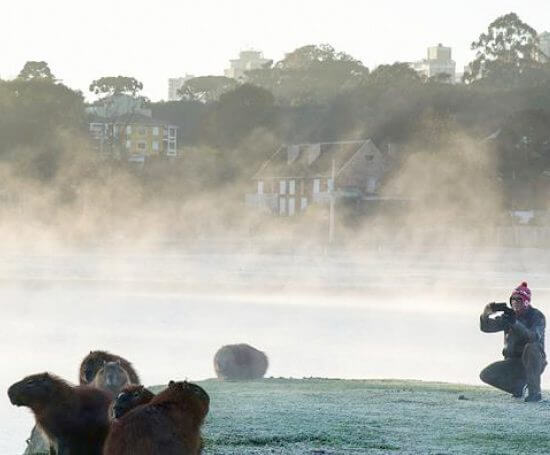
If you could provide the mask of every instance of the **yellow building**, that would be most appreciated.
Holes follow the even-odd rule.
[[[148,157],[161,155],[170,156],[177,156],[177,127],[172,125],[167,124],[152,118],[136,114],[127,114],[116,119],[115,129],[118,129],[121,144],[125,147],[126,153],[130,156]]]
[[[154,156],[164,156],[173,157],[177,156],[177,127],[141,114],[125,114],[112,119],[95,118],[90,123],[90,132],[99,152],[104,155],[125,156],[132,161],[141,161]]]

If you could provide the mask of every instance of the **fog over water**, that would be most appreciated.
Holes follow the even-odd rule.
[[[131,359],[146,385],[165,383],[171,379],[202,379],[214,376],[212,357],[220,345],[245,341],[265,351],[271,359],[267,376],[355,378],[409,378],[479,384],[478,373],[482,367],[500,357],[502,334],[486,335],[479,332],[478,317],[485,302],[506,300],[514,287],[525,278],[533,291],[533,304],[544,312],[549,295],[548,257],[543,250],[514,249],[466,250],[451,255],[442,249],[423,252],[372,251],[354,255],[334,253],[320,254],[192,253],[174,247],[169,251],[123,252],[84,250],[24,255],[7,251],[0,261],[3,330],[0,335],[0,346],[3,363],[0,381],[2,390],[26,375],[47,370],[76,383],[79,361],[92,349],[106,349]],[[0,453],[22,453],[34,419],[28,410],[11,406],[5,393],[0,406],[0,419],[3,423]]]

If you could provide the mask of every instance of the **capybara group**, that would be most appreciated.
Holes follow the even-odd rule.
[[[268,366],[268,359],[265,353],[256,349],[248,344],[225,345],[217,351],[214,358],[214,368],[218,378],[226,380],[249,380],[262,378],[266,373]]]
[[[149,403],[155,395],[142,385],[127,385],[120,392],[112,404],[111,409],[111,418],[116,419],[121,417],[131,410],[140,405]]]
[[[103,445],[109,429],[108,411],[111,399],[108,393],[97,388],[86,386],[73,386],[61,379],[49,373],[42,373],[29,376],[14,384],[7,391],[12,405],[29,407],[35,415],[36,422],[50,440],[50,446],[56,449],[58,455],[101,455]]]
[[[121,366],[125,369],[128,374],[131,384],[139,384],[141,383],[139,378],[131,363],[122,357],[109,353],[109,352],[97,350],[98,351],[91,351],[83,360],[80,366],[80,371],[79,376],[80,380],[80,384],[84,385],[92,383],[98,371],[102,368],[105,362],[114,362],[119,361]]]
[[[168,387],[153,398],[149,403],[137,407],[130,411],[119,419],[112,421],[111,428],[104,447],[104,455],[198,455],[201,450],[201,442],[200,429],[209,409],[210,400],[208,394],[199,386],[191,383],[170,381]]]
[[[99,388],[108,392],[115,398],[119,394],[123,387],[131,383],[131,381],[128,373],[121,365],[121,360],[116,360],[118,361],[104,362],[103,366],[99,369],[91,383],[92,386]]]

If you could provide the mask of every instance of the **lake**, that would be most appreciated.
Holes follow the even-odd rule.
[[[507,300],[512,289],[525,278],[533,291],[533,305],[544,311],[550,292],[547,260],[544,250],[497,250],[483,253],[466,251],[450,256],[441,251],[433,254],[383,252],[355,256],[341,255],[176,254],[172,252],[140,253],[94,251],[28,255],[8,251],[0,261],[2,331],[0,345],[3,367],[0,373],[0,419],[3,423],[0,438],[0,453],[21,454],[34,421],[29,409],[12,407],[5,392],[9,385],[27,375],[47,370],[76,383],[80,360],[92,349],[105,349],[131,359],[145,384],[162,384],[171,379],[202,379],[214,376],[212,361],[216,349],[225,344],[246,342],[266,352],[270,360],[269,377],[405,378],[479,384],[478,373],[487,363],[499,359],[503,334],[482,334],[477,320],[485,302]]]

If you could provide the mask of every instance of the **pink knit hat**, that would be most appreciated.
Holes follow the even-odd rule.
[[[526,306],[530,305],[531,297],[531,292],[529,288],[528,287],[527,282],[522,282],[521,285],[516,288],[513,292],[511,296],[511,299],[515,297],[520,297],[524,305]]]

